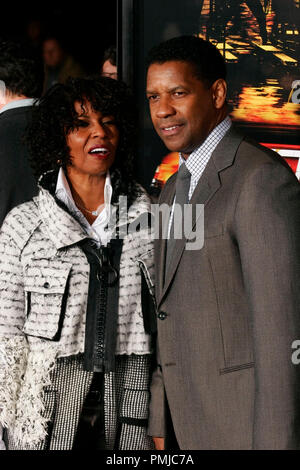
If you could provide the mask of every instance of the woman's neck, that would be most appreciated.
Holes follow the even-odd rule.
[[[76,205],[91,224],[97,217],[104,207],[104,190],[106,178],[106,174],[94,176],[88,175],[76,175],[68,169],[67,172],[67,177],[74,201]],[[91,213],[95,211],[95,215]]]

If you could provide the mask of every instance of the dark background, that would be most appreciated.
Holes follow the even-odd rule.
[[[83,67],[89,73],[96,73],[100,67],[104,50],[111,44],[116,44],[116,0],[100,1],[96,2],[86,1],[79,1],[70,3],[62,2],[42,2],[36,3],[28,1],[19,4],[9,0],[2,3],[0,8],[1,20],[0,36],[6,38],[27,38],[27,27],[30,21],[37,20],[41,22],[42,29],[41,40],[44,35],[53,34],[60,37],[65,48]]]
[[[0,5],[1,24],[0,37],[19,38],[28,38],[28,24],[34,20],[40,21],[41,33],[37,47],[41,47],[43,37],[52,34],[60,39],[66,51],[80,63],[87,74],[99,73],[104,51],[109,45],[116,44],[118,48],[118,63],[119,75],[133,90],[137,101],[139,136],[137,171],[139,180],[148,190],[156,168],[168,152],[153,129],[145,96],[145,56],[151,47],[163,40],[184,34],[199,34],[205,20],[200,15],[204,0],[99,0],[95,2],[75,2],[70,3],[54,1],[42,3],[26,2],[18,4],[8,0]],[[248,38],[249,48],[247,55],[238,55],[239,63],[228,64],[229,97],[236,106],[243,96],[242,87],[252,87],[254,97],[251,101],[255,105],[255,96],[265,94],[266,82],[270,79],[277,79],[276,96],[281,98],[274,106],[275,111],[287,102],[291,89],[290,84],[295,79],[299,79],[299,61],[293,69],[273,61],[272,54],[267,55],[253,47],[252,40]],[[251,127],[248,122],[242,123],[245,131],[261,142],[299,144],[299,124],[295,127],[282,125],[280,130],[281,119],[277,119],[276,126],[263,125],[259,127],[258,123]],[[290,37],[282,36],[274,39],[269,33],[269,40],[283,52],[299,60],[300,46],[299,36]],[[279,4],[283,17],[287,8],[294,0],[281,0],[272,0],[271,4]],[[240,39],[244,40],[243,34],[251,28],[242,21],[239,25],[238,32]],[[211,5],[215,4],[217,13],[226,0],[209,0]],[[215,30],[222,22],[222,17],[215,17],[213,23]],[[290,14],[285,22],[294,23]],[[247,3],[230,0],[232,4]],[[298,113],[300,120],[300,107]]]

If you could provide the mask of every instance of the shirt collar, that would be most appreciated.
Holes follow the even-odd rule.
[[[180,152],[179,166],[183,163],[185,163],[187,168],[190,172],[192,176],[195,175],[196,171],[195,170],[197,167],[200,159],[202,160],[202,164],[204,167],[203,163],[207,164],[213,152],[219,143],[231,127],[232,121],[228,115],[224,120],[215,127],[207,137],[203,143],[192,152],[186,160],[183,158]]]
[[[28,98],[24,99],[16,100],[10,102],[2,107],[0,111],[0,114],[8,110],[17,108],[24,107],[33,106],[35,99],[33,98]]]
[[[71,212],[74,212],[84,217],[81,212],[77,207],[74,201],[67,178],[66,177],[62,166],[59,171],[58,176],[55,194],[61,201],[65,203]],[[106,175],[104,190],[104,201],[105,207],[98,216],[92,225],[96,225],[101,222],[102,223],[106,220],[108,221],[111,215],[111,208],[112,188],[110,175],[109,170]]]

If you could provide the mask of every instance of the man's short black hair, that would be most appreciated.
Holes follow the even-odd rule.
[[[33,48],[26,44],[10,40],[0,40],[0,78],[5,84],[7,90],[14,95],[23,95],[29,98],[41,97],[43,87],[44,71],[42,60]]]
[[[181,61],[191,63],[195,69],[195,74],[198,79],[204,81],[210,86],[218,79],[226,79],[226,67],[225,62],[221,54],[213,44],[198,37],[192,36],[181,36],[170,39],[155,46],[149,51],[146,62],[147,68],[154,63],[162,64],[169,61]]]

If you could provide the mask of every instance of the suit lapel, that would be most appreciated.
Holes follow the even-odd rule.
[[[168,216],[162,217],[161,225],[159,221],[159,239],[155,241],[155,254],[156,258],[155,261],[156,273],[155,277],[156,281],[156,286],[157,298],[161,297],[164,282],[165,272],[165,263],[166,253],[167,237],[170,215],[170,210]],[[160,200],[160,204],[165,204],[171,208],[175,196],[176,172],[169,180],[166,186],[165,186],[162,200]]]
[[[195,206],[198,204],[205,204],[215,193],[219,189],[220,185],[219,177],[212,160],[209,163],[210,168],[207,167],[204,174],[201,177],[194,192],[190,202],[194,207],[192,211],[192,230],[197,222],[196,217],[196,210]],[[171,261],[170,262],[169,268],[165,274],[165,280],[161,294],[161,299],[163,298],[173,278],[182,255],[185,249],[186,243],[186,238],[184,237],[181,239],[176,240]],[[164,254],[166,247],[166,240],[163,241],[164,249]],[[164,265],[163,270],[164,272]]]
[[[221,186],[219,174],[224,169],[233,164],[234,158],[237,150],[243,138],[232,126],[231,128],[219,144],[213,153],[195,189],[192,197],[189,203],[195,206],[202,203],[204,207],[215,194]],[[165,239],[160,241],[159,265],[159,285],[157,302],[158,308],[167,291],[174,276],[186,245],[186,237],[177,240],[174,247],[173,256],[164,280],[166,241]],[[170,190],[162,202],[172,204],[175,192],[176,177],[172,182],[172,191]],[[197,223],[197,217],[196,208],[194,207],[192,213],[192,231]]]

